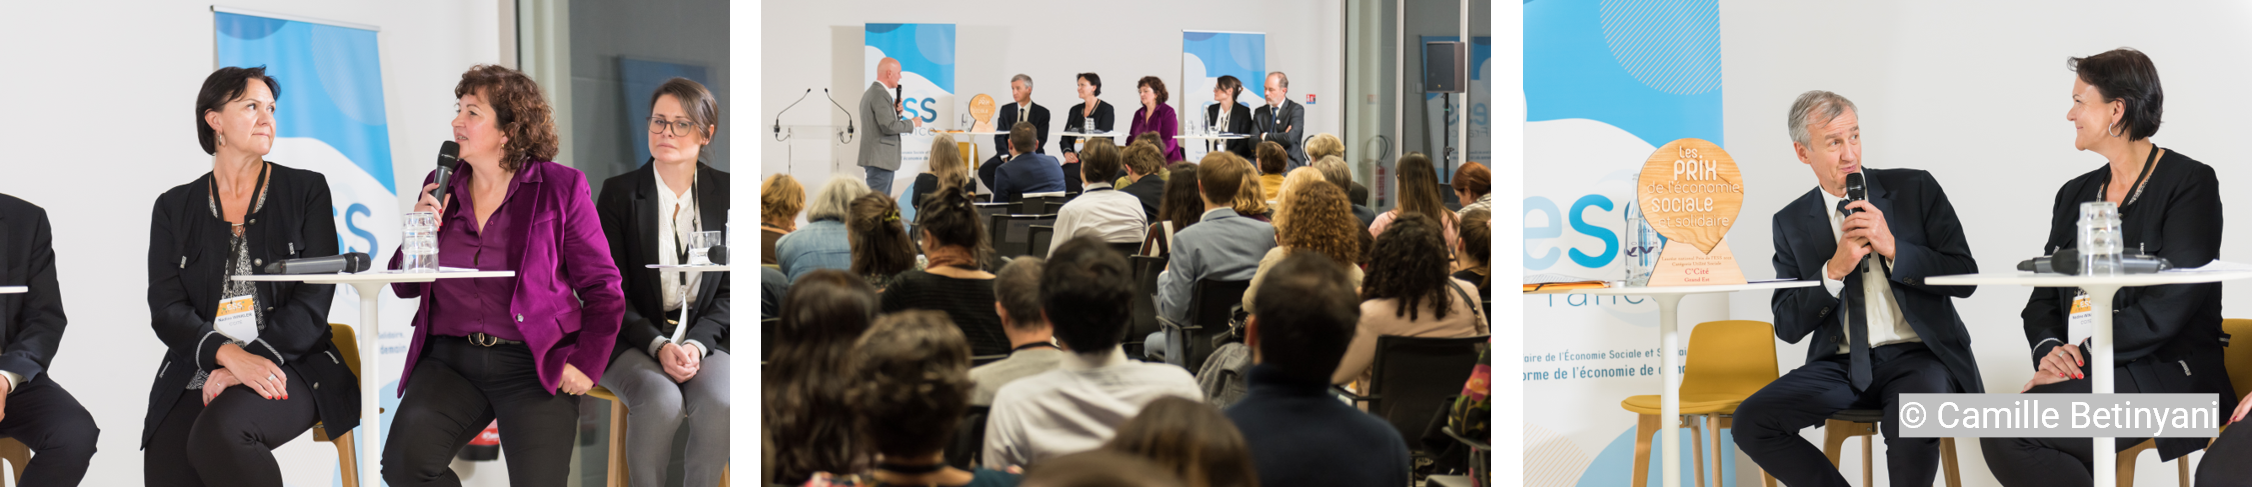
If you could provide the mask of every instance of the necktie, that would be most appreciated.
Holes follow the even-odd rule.
[[[1872,370],[1870,344],[1868,340],[1867,300],[1864,290],[1863,274],[1858,264],[1855,269],[1846,277],[1841,295],[1848,303],[1846,326],[1849,344],[1850,378],[1853,390],[1866,391],[1872,382]]]

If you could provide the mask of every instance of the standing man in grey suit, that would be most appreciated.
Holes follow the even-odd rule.
[[[1308,165],[1308,157],[1305,153],[1301,142],[1304,131],[1304,106],[1288,101],[1288,80],[1285,73],[1276,70],[1268,75],[1265,82],[1265,95],[1267,106],[1260,108],[1255,115],[1255,127],[1259,141],[1273,141],[1283,146],[1289,154],[1285,172]]]
[[[914,118],[902,119],[899,99],[895,99],[891,90],[898,90],[902,69],[898,60],[887,57],[878,62],[877,79],[864,94],[860,106],[860,118],[871,127],[872,134],[861,139],[858,163],[865,171],[866,182],[873,192],[889,196],[894,173],[900,166],[900,135],[921,126],[922,120]]]

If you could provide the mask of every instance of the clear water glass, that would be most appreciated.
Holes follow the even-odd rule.
[[[2120,219],[2117,206],[2107,201],[2086,202],[2080,205],[2080,215],[2077,225],[2077,247],[2081,259],[2079,275],[2113,275],[2121,273],[2121,256],[2123,248],[2120,232]]]
[[[1625,237],[1622,251],[1626,274],[1626,285],[1636,287],[1647,286],[1655,268],[1655,264],[1665,244],[1665,238],[1648,224],[1639,204],[1630,203],[1627,208],[1626,231],[1622,233]]]
[[[710,248],[723,242],[724,231],[700,231],[689,234],[688,238],[689,252],[688,261],[684,265],[713,265],[708,256]]]
[[[402,269],[407,272],[421,273],[438,271],[438,248],[436,243],[438,230],[437,215],[432,212],[409,212],[404,215],[403,222],[404,227]]]

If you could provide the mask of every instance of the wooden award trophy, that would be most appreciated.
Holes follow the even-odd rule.
[[[1667,239],[1651,274],[1648,286],[1718,285],[1743,284],[1747,282],[1724,238],[1739,214],[1743,199],[1742,176],[1731,157],[1717,145],[1702,139],[1684,138],[1670,142],[1652,153],[1640,174],[1636,195],[1648,224]]]
[[[969,111],[973,119],[973,123],[970,132],[996,132],[992,118],[998,111],[993,98],[985,94],[978,94],[973,97],[969,103]]]

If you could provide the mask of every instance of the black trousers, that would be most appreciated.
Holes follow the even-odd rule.
[[[45,374],[39,374],[21,384],[5,398],[5,417],[0,419],[0,436],[11,437],[24,444],[35,453],[28,465],[23,467],[18,485],[26,487],[59,486],[74,486],[79,484],[89,467],[100,431],[88,411],[69,393]]]
[[[1910,342],[1872,348],[1872,383],[1867,391],[1852,390],[1848,355],[1841,354],[1814,361],[1794,370],[1755,393],[1738,407],[1734,424],[1736,444],[1748,457],[1787,486],[1848,486],[1848,482],[1816,446],[1799,436],[1798,430],[1822,424],[1836,412],[1848,409],[1883,409],[1880,431],[1885,438],[1889,476],[1893,485],[1931,486],[1939,463],[1939,438],[1899,438],[1897,423],[1897,401],[1900,393],[1945,393],[1955,391],[1946,366],[1921,343]]]
[[[460,486],[460,480],[449,468],[455,454],[497,417],[500,440],[507,462],[511,486],[563,486],[567,479],[571,452],[577,432],[578,396],[557,393],[541,386],[531,352],[523,344],[481,347],[459,337],[430,336],[408,382],[382,451],[382,478],[391,487],[426,486]]]
[[[144,481],[147,486],[199,487],[204,486],[283,486],[283,477],[271,451],[303,434],[319,420],[310,381],[300,377],[289,377],[286,383],[289,400],[268,400],[247,386],[237,385],[226,389],[207,406],[201,400],[201,390],[182,390],[144,449]]]
[[[2093,472],[2093,441],[2089,438],[1982,438],[1980,442],[1982,451],[1991,472],[2004,486],[2092,486]],[[2075,379],[2033,387],[2025,392],[2031,394],[2049,393],[2084,394],[2093,392],[2090,379]],[[2117,438],[2112,454],[2140,443],[2149,438]],[[2115,393],[2141,393],[2133,381],[2119,380],[2114,383]],[[2092,375],[2092,365],[2084,365],[2079,369],[2084,375]],[[2221,414],[2230,414],[2226,409]]]
[[[2252,422],[2243,422],[2226,429],[2207,450],[2196,470],[2195,486],[2243,486],[2252,485]],[[2222,411],[2223,421],[2232,411]],[[2083,450],[2088,447],[2083,440]]]

